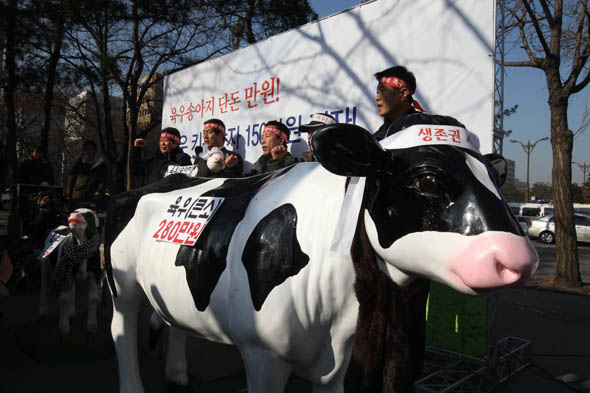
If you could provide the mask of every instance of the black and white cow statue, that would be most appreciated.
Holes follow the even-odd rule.
[[[89,338],[95,338],[97,329],[97,308],[99,296],[99,284],[101,275],[100,254],[99,249],[101,238],[99,231],[99,220],[96,213],[92,209],[80,208],[70,214],[68,218],[68,226],[61,225],[53,230],[47,237],[44,250],[40,256],[42,269],[41,274],[41,280],[40,303],[38,311],[40,320],[46,320],[49,312],[49,299],[50,289],[53,289],[57,296],[60,339],[63,343],[70,339],[70,319],[76,315],[75,294],[77,280],[86,280],[88,288],[88,309],[87,330]]]
[[[378,274],[402,288],[421,278],[436,280],[466,294],[477,294],[495,288],[522,284],[535,272],[539,258],[500,194],[497,173],[488,159],[479,153],[473,135],[452,118],[431,115],[380,142],[367,131],[355,125],[332,125],[314,133],[312,144],[319,163],[302,163],[271,173],[240,179],[191,179],[175,174],[156,184],[120,195],[112,200],[107,217],[106,264],[115,307],[111,328],[118,358],[121,393],[142,393],[137,354],[137,319],[142,301],[146,296],[158,315],[177,332],[182,332],[222,343],[234,344],[243,356],[249,393],[281,393],[291,372],[311,381],[314,392],[344,392],[344,380],[351,358],[359,314],[359,288],[354,267],[360,257],[375,265]],[[186,382],[183,353],[173,366],[167,367],[167,377]]]

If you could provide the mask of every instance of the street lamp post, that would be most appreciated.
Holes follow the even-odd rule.
[[[544,137],[537,140],[531,144],[530,139],[529,139],[527,144],[517,140],[510,140],[510,142],[515,143],[519,143],[527,155],[527,170],[526,183],[525,202],[529,202],[530,192],[530,154],[534,149],[538,142],[544,141],[549,139],[548,137]]]
[[[577,164],[583,172],[583,181],[582,185],[583,187],[586,183],[586,174],[588,170],[589,168],[590,170],[590,164],[587,164],[585,161],[583,165],[577,162],[571,162]]]

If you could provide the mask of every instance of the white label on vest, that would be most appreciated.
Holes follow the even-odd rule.
[[[188,176],[190,176],[197,167],[197,165],[178,166],[176,165],[169,165],[165,174],[165,177],[171,175],[171,174],[182,173]]]

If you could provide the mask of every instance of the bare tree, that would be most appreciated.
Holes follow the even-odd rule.
[[[590,54],[590,17],[587,0],[505,0],[510,19],[509,25],[518,35],[524,59],[504,62],[505,66],[533,67],[543,71],[547,81],[553,163],[552,180],[555,215],[557,262],[555,281],[563,286],[576,287],[581,285],[573,212],[573,199],[571,189],[571,166],[574,134],[568,126],[568,102],[570,97],[585,88],[590,81],[588,58]]]
[[[586,104],[582,117],[579,122],[578,125],[573,132],[574,132],[574,138],[575,138],[581,135],[585,132],[590,128],[590,109]]]
[[[16,207],[16,184],[18,171],[16,153],[16,130],[15,101],[16,79],[16,17],[18,10],[18,5],[16,0],[10,0],[6,5],[1,7],[2,13],[7,19],[5,31],[6,37],[4,59],[6,70],[2,77],[2,82],[7,122],[6,120],[7,136],[6,151],[8,172],[11,179],[11,212],[9,224],[10,233],[16,233],[19,231],[14,231],[17,226]]]
[[[54,1],[42,0],[44,1],[32,0],[32,8],[35,10],[33,18],[41,16],[37,23],[40,28],[40,34],[36,34],[32,36],[38,54],[46,56],[46,65],[43,106],[43,111],[39,145],[40,145],[45,156],[47,156],[50,127],[54,94],[54,88],[56,81],[58,65],[60,60],[66,22],[66,13],[69,11],[68,0],[58,0],[56,5]]]
[[[245,40],[248,43],[308,21],[301,13],[316,17],[306,0],[289,1],[235,0],[230,1],[212,0],[188,0],[184,1],[160,0],[141,2],[134,0],[102,0],[83,2],[77,19],[79,30],[73,29],[67,38],[75,50],[68,58],[68,62],[81,73],[88,89],[97,97],[103,97],[103,105],[96,104],[97,111],[102,110],[103,124],[98,128],[105,131],[100,140],[104,152],[115,152],[118,148],[123,154],[106,153],[118,172],[126,160],[126,189],[132,186],[131,166],[133,140],[139,136],[144,137],[150,128],[138,129],[138,114],[149,90],[162,81],[163,77],[167,74],[230,51]],[[125,143],[124,149],[115,145],[112,130],[109,98],[113,93],[122,95]],[[238,37],[231,27],[241,23],[248,23],[247,34],[242,32]],[[283,3],[284,9],[276,7]],[[297,7],[303,11],[296,12]]]
[[[228,0],[218,1],[214,0],[210,2],[223,21],[223,27],[229,31],[232,49],[237,49],[244,44],[252,44],[259,40],[299,26],[313,20],[317,20],[317,15],[306,0]]]

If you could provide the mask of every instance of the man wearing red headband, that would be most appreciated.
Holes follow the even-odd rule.
[[[416,89],[416,81],[414,75],[403,66],[396,66],[374,74],[378,82],[376,97],[376,102],[380,116],[384,117],[384,123],[374,135],[379,140],[391,135],[400,130],[399,125],[403,116],[426,112],[412,96]],[[408,347],[407,351],[410,355],[409,361],[415,376],[420,375],[423,367],[425,340],[425,309],[422,305],[426,302],[429,290],[429,280],[417,280],[406,289],[403,301],[405,304],[404,309],[407,320],[400,323],[406,324],[411,339],[406,343]]]
[[[197,177],[209,177],[214,178],[219,177],[230,178],[241,177],[243,168],[243,160],[241,156],[235,152],[229,151],[224,147],[225,141],[225,125],[220,119],[210,119],[204,122],[203,135],[203,140],[210,152],[215,147],[221,151],[225,157],[224,162],[218,162],[224,168],[218,172],[213,172],[209,167],[207,163],[208,160],[197,155],[195,163],[198,167]]]
[[[297,158],[293,157],[287,150],[287,143],[289,138],[290,132],[289,128],[284,124],[278,121],[269,121],[265,126],[262,133],[261,142],[263,154],[254,164],[252,171],[248,173],[248,176],[272,171],[283,168],[298,162]]]
[[[379,140],[380,140],[394,133],[389,128],[393,121],[404,115],[414,113],[425,112],[418,102],[414,100],[412,96],[416,89],[416,80],[413,73],[409,71],[403,66],[395,66],[374,74],[378,82],[376,97],[376,102],[379,115],[384,118],[384,123],[374,135]]]
[[[153,157],[143,161],[139,148],[145,147],[145,140],[141,138],[137,138],[134,142],[134,157],[135,155],[134,175],[142,177],[142,186],[148,185],[163,179],[167,170],[169,165],[187,166],[192,164],[190,156],[182,151],[179,147],[180,143],[180,133],[176,128],[168,127],[161,131],[159,142],[159,150]]]

